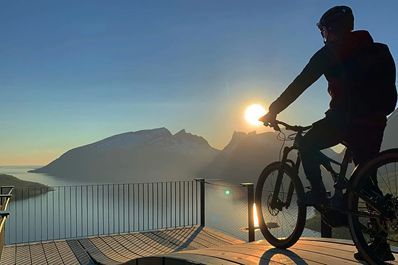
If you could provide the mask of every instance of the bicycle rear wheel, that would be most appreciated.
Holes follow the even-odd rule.
[[[266,240],[275,247],[282,248],[287,248],[295,244],[302,234],[305,225],[306,217],[306,208],[304,203],[298,204],[299,201],[304,202],[304,191],[303,186],[298,176],[294,174],[292,169],[288,164],[283,165],[283,172],[278,196],[273,196],[276,192],[276,185],[278,177],[278,172],[281,167],[281,162],[274,162],[266,167],[262,172],[258,180],[256,187],[255,197],[260,229]]]
[[[390,264],[383,261],[386,256],[387,244],[398,247],[398,149],[392,149],[381,153],[375,158],[362,167],[358,168],[358,173],[352,177],[352,183],[348,198],[348,207],[349,213],[348,217],[351,235],[358,250],[368,263],[373,264]]]

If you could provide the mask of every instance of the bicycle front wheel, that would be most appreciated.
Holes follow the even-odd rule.
[[[274,162],[266,167],[262,172],[258,180],[256,187],[255,197],[260,229],[266,240],[275,247],[282,248],[287,248],[295,244],[300,237],[304,229],[306,218],[306,208],[304,204],[304,191],[303,186],[298,176],[294,173],[292,168],[288,164],[283,165],[282,173],[278,178],[278,173],[282,165],[281,162]]]
[[[349,224],[352,237],[358,250],[368,263],[373,264],[390,264],[385,262],[388,257],[388,245],[398,247],[398,149],[393,149],[380,153],[377,157],[358,169],[358,173],[352,176],[351,189],[348,196]]]

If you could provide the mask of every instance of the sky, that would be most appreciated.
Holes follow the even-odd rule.
[[[280,94],[302,69],[314,53],[324,45],[315,24],[326,10],[335,5],[347,5],[353,8],[356,29],[368,29],[376,41],[388,44],[394,57],[398,58],[397,10],[398,1],[329,1],[309,0],[295,1],[207,0],[129,1],[79,0],[57,1],[49,0],[21,1],[0,0],[0,165],[45,165],[69,149],[97,141],[112,135],[137,130],[166,127],[173,133],[183,129],[206,138],[213,147],[222,149],[229,141],[234,131],[261,132],[268,129],[250,126],[244,119],[244,109],[253,102],[267,106]],[[291,123],[306,125],[322,118],[328,107],[329,97],[326,91],[326,83],[323,77],[277,118]]]

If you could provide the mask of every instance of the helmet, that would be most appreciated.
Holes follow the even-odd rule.
[[[324,13],[317,24],[318,28],[322,30],[325,28],[330,31],[339,32],[353,31],[354,21],[354,17],[351,8],[347,6],[335,6],[330,9]]]

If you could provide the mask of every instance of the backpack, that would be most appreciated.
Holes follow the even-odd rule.
[[[360,50],[347,61],[345,66],[348,82],[350,103],[349,110],[352,114],[361,116],[366,115],[371,115],[375,113],[380,113],[387,116],[392,113],[395,109],[397,101],[396,78],[396,70],[394,61],[387,45],[380,43],[374,43]]]

